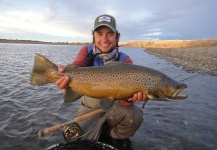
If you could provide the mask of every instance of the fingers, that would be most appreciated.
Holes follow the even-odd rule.
[[[143,101],[147,100],[147,96],[141,92],[137,92],[139,93],[135,93],[132,98],[128,99],[128,101]]]
[[[126,99],[128,100],[120,100],[120,103],[125,106],[130,106],[131,105],[136,101],[147,101],[148,99],[146,95],[141,92],[137,92],[139,93],[135,93],[132,98]]]
[[[61,89],[63,89],[63,92],[65,92],[65,88],[69,87],[68,86],[69,80],[70,82],[70,77],[66,76],[62,77],[54,83]],[[58,68],[58,72],[62,73],[63,71],[64,73],[65,67],[63,65],[59,65]]]
[[[133,95],[133,96],[132,100],[134,101],[138,100],[136,101],[141,101],[143,98],[143,94],[140,92],[136,93]]]
[[[54,83],[61,89],[64,89],[68,87],[68,84],[70,80],[70,77],[66,76],[64,76],[62,77]]]

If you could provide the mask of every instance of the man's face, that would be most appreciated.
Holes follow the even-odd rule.
[[[105,26],[101,27],[98,27],[100,28],[96,30],[93,35],[94,37],[95,45],[102,53],[106,53],[110,52],[110,50],[116,46],[117,40],[117,34],[115,33],[109,28]]]

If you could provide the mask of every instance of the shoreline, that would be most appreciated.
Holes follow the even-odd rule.
[[[217,39],[212,39],[208,40],[176,40],[154,41],[144,41],[126,42],[122,43],[122,46],[133,47],[146,48],[143,50],[149,53],[163,58],[166,59],[171,62],[175,65],[178,66],[182,66],[182,69],[188,72],[197,72],[214,76],[217,76]]]
[[[144,48],[144,51],[162,58],[166,59],[171,62],[175,65],[178,66],[182,66],[182,69],[188,72],[196,72],[208,74],[213,76],[217,76],[217,39],[203,39],[199,40],[170,40],[148,41],[137,41],[123,42],[119,42],[120,47],[131,47]],[[45,42],[41,41],[21,40],[16,40],[0,39],[0,43],[7,43],[30,44],[40,44],[63,45],[83,45],[90,44],[90,42]]]
[[[48,42],[40,41],[26,40],[16,40],[18,39],[14,40],[4,39],[0,39],[0,43],[10,43],[25,44],[44,44],[59,45],[85,45],[90,43],[88,42]]]

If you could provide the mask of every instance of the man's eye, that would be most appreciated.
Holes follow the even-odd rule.
[[[98,36],[102,36],[104,34],[100,33],[97,33]]]
[[[109,33],[108,36],[113,36],[113,33]]]

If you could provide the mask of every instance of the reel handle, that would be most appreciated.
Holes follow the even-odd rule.
[[[38,133],[38,136],[39,138],[51,133],[56,131],[60,130],[62,126],[61,125],[58,125],[51,127],[44,130],[40,130]]]

